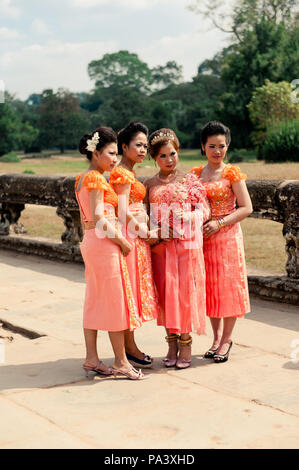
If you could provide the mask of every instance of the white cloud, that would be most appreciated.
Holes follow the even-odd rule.
[[[161,1],[165,1],[169,2],[172,0],[113,0],[115,8],[122,6],[134,9],[144,9],[149,8]],[[86,8],[98,7],[104,5],[111,4],[111,0],[68,0],[69,6],[73,7]]]
[[[183,65],[183,74],[185,79],[189,80],[197,74],[197,68],[201,62],[208,58],[212,58],[220,49],[226,45],[223,40],[224,34],[216,30],[200,32],[192,31],[175,37],[165,36],[157,40],[153,41],[147,46],[138,48],[136,51],[140,58],[148,63],[150,66],[163,65],[170,60],[175,60],[179,65]]]
[[[39,18],[35,18],[32,23],[32,29],[35,33],[40,34],[50,34],[51,31],[50,30],[46,23],[41,19]]]
[[[19,38],[21,36],[19,32],[17,30],[11,29],[4,27],[0,27],[0,39],[2,40]]]
[[[21,12],[20,9],[12,5],[12,1],[10,0],[0,0],[0,6],[1,16],[11,18],[17,18],[19,17]]]
[[[48,41],[45,45],[35,44],[21,48],[15,51],[3,53],[0,57],[1,78],[5,81],[7,89],[13,93],[17,91],[21,99],[27,98],[29,94],[34,92],[38,93],[45,89],[50,88],[56,89],[60,87],[64,87],[74,91],[88,91],[94,86],[88,76],[87,69],[88,63],[92,60],[102,57],[103,54],[118,51],[115,41],[100,42],[65,43],[61,41]]]

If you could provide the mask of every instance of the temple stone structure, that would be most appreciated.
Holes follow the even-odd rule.
[[[2,174],[0,178],[0,247],[28,254],[43,256],[49,259],[57,259],[64,261],[82,262],[79,245],[82,235],[79,211],[74,192],[75,177],[10,174]],[[285,239],[285,246],[287,255],[286,274],[280,277],[270,276],[248,276],[250,292],[267,299],[295,304],[299,304],[299,219],[298,215],[299,203],[299,180],[247,180],[246,183],[252,200],[254,211],[250,217],[273,220],[282,225],[282,234]],[[26,204],[33,204],[56,207],[56,214],[64,220],[65,230],[62,234],[60,243],[26,237],[24,227],[18,222]],[[269,252],[269,256],[275,256],[275,253]]]

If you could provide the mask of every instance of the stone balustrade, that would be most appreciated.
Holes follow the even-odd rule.
[[[9,174],[0,175],[0,247],[25,253],[43,256],[49,259],[57,259],[65,261],[82,262],[79,245],[82,235],[79,212],[74,193],[75,177]],[[282,234],[285,239],[287,256],[286,275],[281,277],[265,276],[248,276],[250,292],[265,298],[295,304],[299,304],[299,222],[298,218],[299,198],[299,180],[247,180],[247,186],[252,200],[254,211],[252,217],[272,220],[282,224]],[[56,214],[63,219],[66,230],[61,234],[61,243],[55,243],[48,240],[29,238],[22,234],[22,228],[18,222],[21,214],[27,204],[35,204],[56,207]],[[275,253],[269,252],[269,256],[275,256]]]

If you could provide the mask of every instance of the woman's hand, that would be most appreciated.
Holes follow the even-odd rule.
[[[120,250],[121,248],[122,253],[125,257],[128,256],[132,249],[132,246],[124,237],[121,241],[120,246]]]
[[[161,241],[159,234],[160,229],[158,228],[156,228],[149,231],[148,236],[146,240],[149,244],[151,246],[155,245],[156,244]]]
[[[216,220],[210,220],[203,225],[203,234],[204,238],[206,238],[217,232],[219,229],[218,221]]]

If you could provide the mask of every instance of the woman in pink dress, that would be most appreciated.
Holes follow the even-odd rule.
[[[110,175],[109,181],[119,198],[118,217],[126,229],[126,236],[133,248],[126,259],[129,275],[138,312],[139,324],[157,318],[158,312],[158,301],[153,279],[150,248],[146,240],[150,238],[151,234],[148,229],[148,218],[143,201],[147,191],[144,186],[136,177],[134,167],[137,163],[141,163],[147,154],[148,140],[148,128],[140,122],[131,122],[118,133],[118,151],[121,156],[121,160],[118,166],[113,169]],[[134,332],[128,330],[125,334],[125,345],[127,357],[133,365],[145,368],[151,367],[153,360],[149,355],[145,354],[137,347],[134,337]]]
[[[125,331],[134,329],[140,324],[126,265],[126,258],[133,247],[124,237],[119,229],[115,213],[118,203],[117,196],[102,174],[106,171],[111,171],[117,163],[117,136],[111,128],[101,127],[92,133],[82,137],[79,146],[80,152],[86,156],[90,163],[88,170],[81,174],[76,179],[75,190],[80,212],[84,235],[80,248],[85,265],[86,291],[85,295],[83,324],[86,347],[86,360],[83,366],[87,376],[90,370],[103,375],[120,374],[134,380],[146,378],[141,371],[133,368],[126,358],[125,349]],[[108,368],[99,360],[97,350],[97,330],[108,330],[115,357],[115,361],[112,368]]]
[[[202,153],[206,155],[208,162],[206,166],[202,166],[192,169],[191,173],[197,176],[206,189],[211,208],[211,218],[204,226],[204,252],[206,272],[207,315],[210,319],[214,335],[213,343],[210,350],[206,351],[205,358],[212,358],[218,363],[227,361],[232,344],[231,338],[236,319],[243,316],[250,311],[247,277],[242,232],[239,222],[252,213],[252,206],[245,182],[246,176],[238,167],[223,163],[231,140],[230,130],[220,122],[212,121],[207,124],[202,131],[201,136]],[[236,210],[236,201],[239,206]]]
[[[209,210],[204,187],[193,175],[185,173],[177,169],[179,145],[177,137],[172,130],[164,128],[154,132],[149,139],[151,155],[160,168],[159,173],[146,181],[148,206],[151,211],[151,218],[160,228],[160,237],[152,248],[152,258],[154,277],[159,297],[160,312],[158,318],[158,325],[165,326],[167,334],[166,339],[169,345],[167,355],[164,361],[166,367],[188,368],[191,364],[191,346],[192,340],[190,332],[194,330],[199,334],[205,334],[205,282],[204,261],[202,247],[202,228],[203,218],[209,218]],[[170,227],[168,234],[168,222]]]

